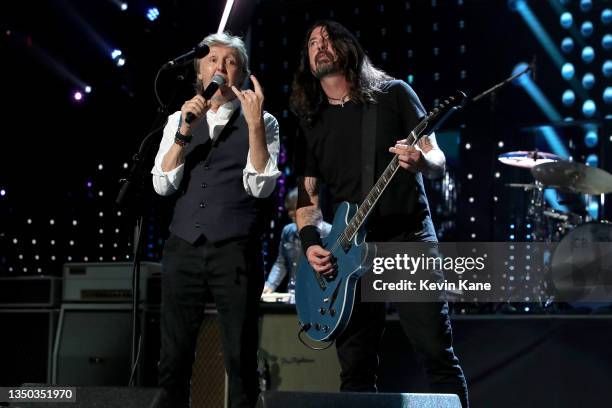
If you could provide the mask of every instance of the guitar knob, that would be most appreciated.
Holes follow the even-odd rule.
[[[331,317],[332,315],[332,318],[335,314],[335,309],[330,309],[329,311]]]
[[[326,311],[327,310],[323,308],[319,308],[319,312],[321,315],[325,315]]]
[[[315,329],[318,331],[322,330],[321,329],[321,327],[319,323],[316,323],[315,325]]]
[[[327,333],[328,331],[329,333],[329,326],[325,325],[323,327],[323,332]]]

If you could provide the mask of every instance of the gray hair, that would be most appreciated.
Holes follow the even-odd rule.
[[[215,33],[207,36],[200,42],[200,46],[204,44],[210,47],[213,46],[221,46],[231,48],[237,51],[240,68],[243,74],[243,81],[249,77],[250,73],[247,53],[245,44],[241,37],[232,35],[227,32]],[[194,59],[194,67],[197,75],[199,71],[199,65],[200,59]]]

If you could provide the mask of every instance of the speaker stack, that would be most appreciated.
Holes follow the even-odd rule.
[[[61,279],[56,277],[40,276],[30,277],[0,277],[0,327],[2,331],[2,347],[0,347],[0,359],[2,367],[0,371],[0,386],[16,386],[26,382],[48,382],[50,378],[51,364],[50,358],[58,315],[61,292]]]
[[[53,351],[51,380],[52,384],[68,384],[78,386],[119,386],[128,384],[130,375],[132,322],[132,263],[69,263],[64,265],[64,281],[58,327]],[[161,265],[144,261],[141,265],[140,297],[142,309],[150,310],[150,305],[159,303],[159,295],[156,291],[161,274]],[[141,327],[148,328],[145,324],[146,312],[141,317]],[[144,338],[149,334],[142,330]],[[141,350],[148,346],[143,343]]]

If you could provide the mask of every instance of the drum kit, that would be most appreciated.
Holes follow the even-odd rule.
[[[520,188],[529,193],[530,197],[527,215],[536,232],[533,241],[556,241],[555,237],[550,230],[537,235],[538,230],[545,231],[541,224],[546,219],[555,221],[562,225],[562,231],[580,226],[588,221],[588,216],[579,215],[570,211],[564,213],[547,207],[544,198],[544,189],[553,189],[562,194],[583,194],[588,196],[612,193],[612,175],[604,170],[576,162],[564,160],[555,154],[537,151],[515,151],[502,154],[497,158],[500,162],[511,166],[529,170],[534,178],[534,183],[508,183],[507,187]],[[610,226],[605,221],[601,223]]]
[[[559,242],[548,263],[551,275],[567,275],[567,269],[582,267],[574,265],[568,266],[566,261],[569,248],[574,248],[577,242],[612,242],[612,223],[602,220],[592,220],[586,211],[581,215],[571,211],[560,211],[547,206],[544,193],[546,189],[554,189],[557,193],[567,197],[574,197],[574,201],[580,203],[582,208],[586,208],[589,200],[597,199],[602,206],[605,202],[604,197],[591,197],[612,193],[612,175],[604,170],[579,163],[565,160],[555,154],[537,151],[515,151],[502,154],[497,159],[506,165],[529,170],[534,179],[533,183],[508,183],[507,187],[523,189],[528,196],[528,203],[525,222],[532,226],[531,242]],[[581,262],[592,268],[593,262],[586,253]],[[604,214],[601,207],[599,214]],[[550,299],[546,299],[546,303],[550,303]]]

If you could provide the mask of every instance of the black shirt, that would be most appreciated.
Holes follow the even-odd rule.
[[[359,204],[364,196],[361,185],[362,172],[361,167],[362,119],[363,105],[352,102],[343,105],[328,105],[324,107],[312,125],[302,124],[298,133],[295,169],[296,176],[307,176],[316,177],[326,184],[335,204],[346,201]],[[400,169],[397,173],[380,199],[368,221],[369,240],[435,240],[435,232],[432,224],[421,174],[416,174]],[[425,110],[411,87],[403,81],[395,80],[387,82],[377,98],[377,122],[375,141],[375,180],[379,177],[394,156],[387,150],[399,140],[406,138],[425,114]]]

